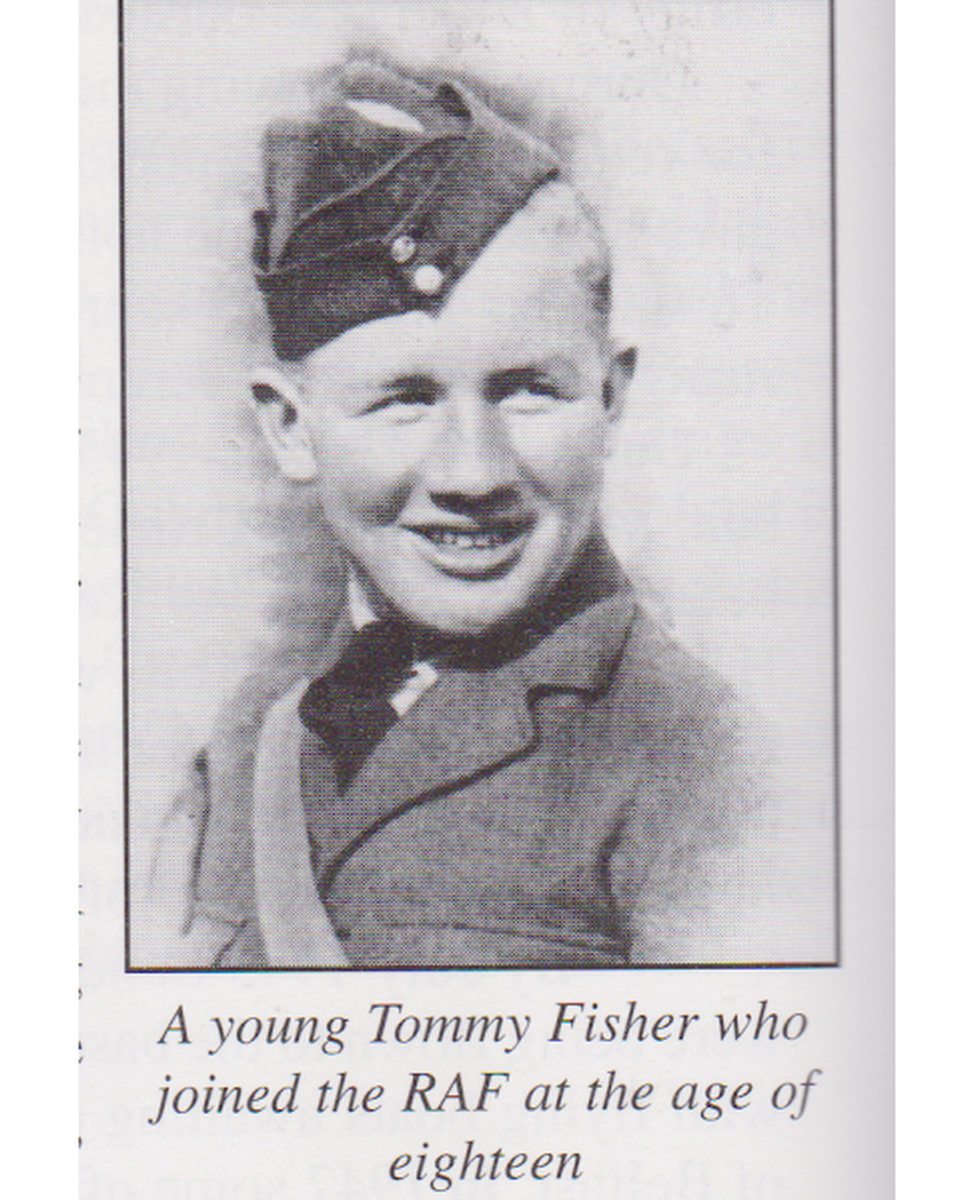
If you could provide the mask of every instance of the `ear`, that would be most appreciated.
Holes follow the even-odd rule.
[[[311,437],[299,414],[300,395],[296,384],[283,373],[273,368],[262,368],[252,375],[251,384],[254,410],[263,435],[285,477],[295,482],[309,482],[318,477],[318,468]]]
[[[603,391],[604,404],[612,421],[618,420],[622,412],[627,391],[635,371],[637,360],[637,349],[632,347],[613,355],[611,360]]]

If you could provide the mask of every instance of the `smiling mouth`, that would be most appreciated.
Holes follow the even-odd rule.
[[[518,554],[532,526],[532,520],[525,519],[496,521],[468,528],[436,524],[407,526],[408,531],[419,539],[421,547],[427,546],[427,555],[436,566],[451,573],[458,572],[467,576],[473,572],[479,574],[504,569]]]
[[[452,547],[463,549],[493,549],[512,541],[518,536],[520,531],[514,528],[495,529],[472,532],[464,532],[453,529],[435,528],[415,530],[437,546]]]

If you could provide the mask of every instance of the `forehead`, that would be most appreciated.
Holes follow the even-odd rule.
[[[308,355],[303,364],[307,376],[333,385],[378,382],[402,374],[481,374],[517,365],[540,364],[555,359],[582,365],[603,358],[606,322],[593,285],[594,276],[606,270],[592,232],[582,226],[572,230],[523,209],[490,241],[435,315],[418,310],[357,325]]]

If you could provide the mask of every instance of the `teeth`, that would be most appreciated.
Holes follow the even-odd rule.
[[[473,533],[468,533],[445,529],[425,529],[423,534],[436,545],[446,545],[453,546],[463,549],[494,549],[511,539],[511,533],[496,531],[488,531]]]

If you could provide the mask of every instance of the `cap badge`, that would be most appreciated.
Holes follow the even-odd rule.
[[[411,236],[403,234],[395,238],[390,247],[391,257],[399,264],[407,264],[416,254],[417,246],[416,241]]]
[[[444,282],[444,275],[440,268],[433,264],[426,264],[417,268],[413,276],[413,287],[419,292],[425,295],[434,295],[442,289]]]

